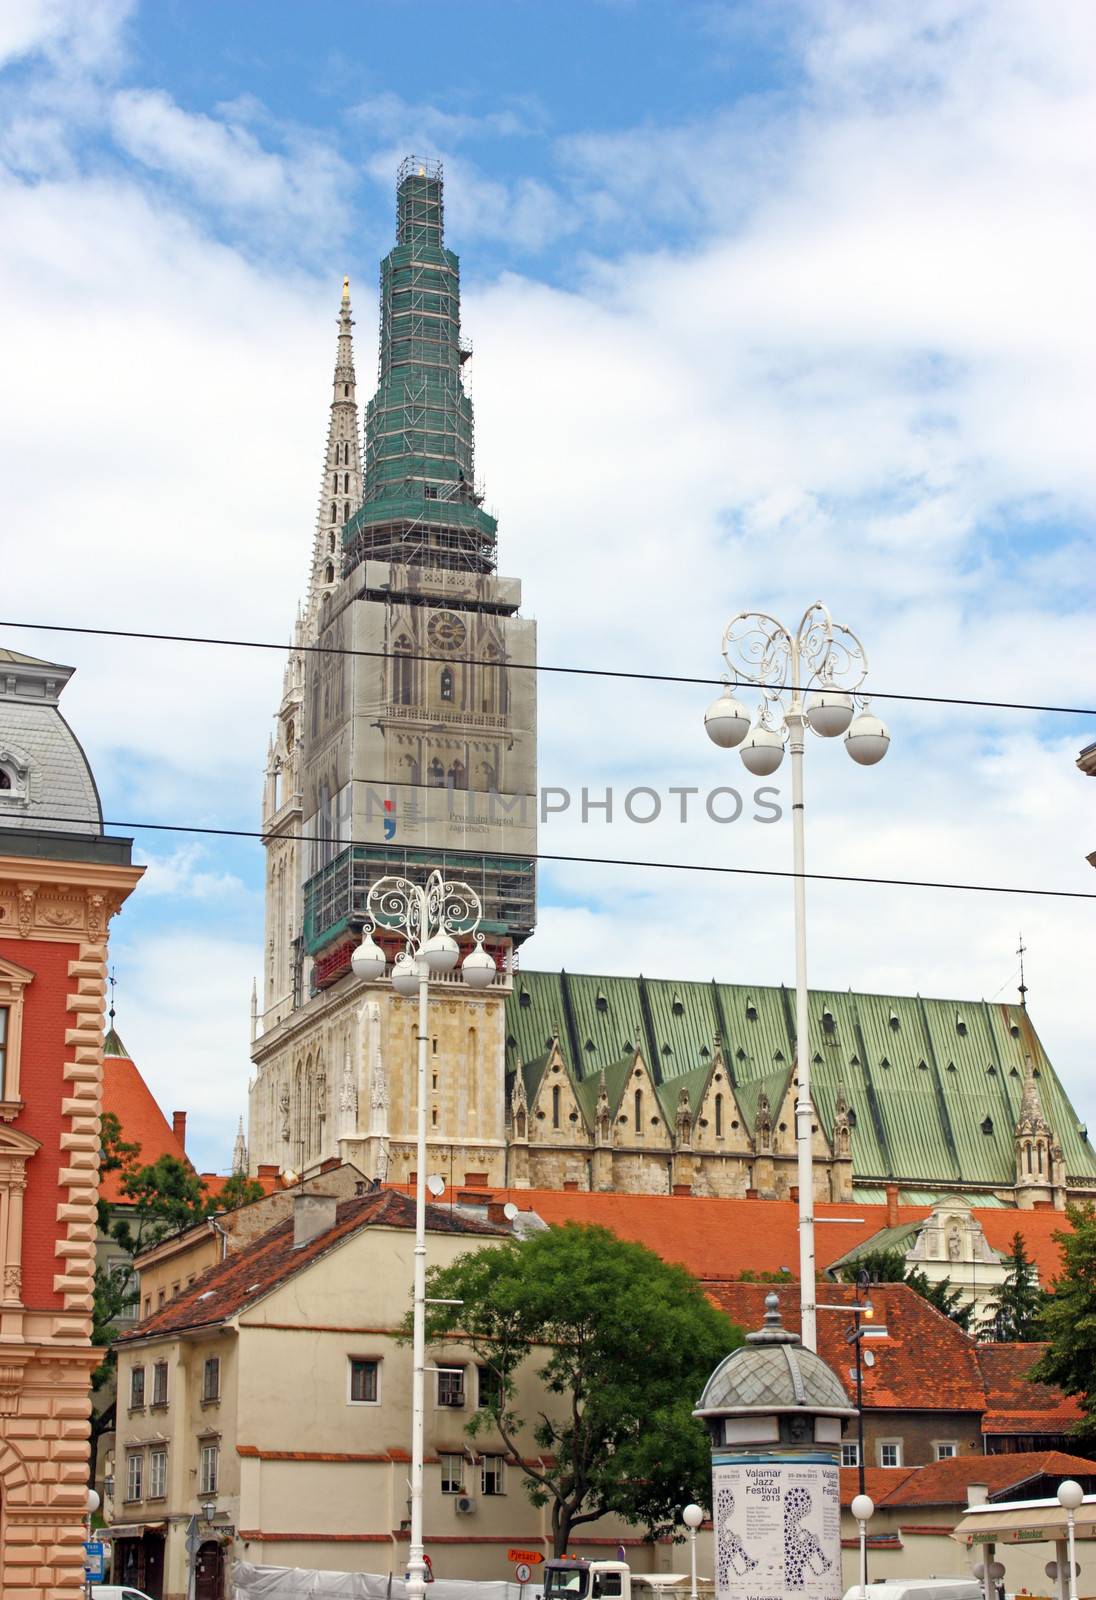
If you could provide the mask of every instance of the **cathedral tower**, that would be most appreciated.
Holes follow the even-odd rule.
[[[329,431],[306,607],[297,624],[269,759],[263,825],[268,857],[265,997],[250,1115],[249,1159],[297,1169],[334,1154],[358,1161],[371,1175],[405,1178],[413,1147],[413,1027],[404,1002],[383,984],[365,988],[351,975],[350,962],[373,881],[392,872],[422,882],[434,867],[470,883],[484,904],[482,931],[501,968],[498,983],[477,999],[457,985],[433,1006],[440,1022],[428,1126],[457,1182],[476,1172],[501,1182],[504,1164],[503,1019],[511,952],[533,929],[535,909],[535,624],[518,616],[521,583],[496,573],[496,525],[475,479],[473,407],[463,379],[471,349],[460,333],[460,260],[444,245],[442,168],[411,159],[397,175],[397,244],[382,263],[379,380],[365,418],[364,473],[359,452],[349,290],[344,283]]]

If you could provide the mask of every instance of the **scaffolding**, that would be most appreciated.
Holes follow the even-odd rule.
[[[474,410],[462,376],[472,348],[460,332],[460,272],[458,256],[444,247],[444,197],[442,164],[409,157],[400,166],[397,185],[397,244],[380,265],[381,327],[377,391],[366,408],[363,502],[343,529],[343,571],[345,576],[364,560],[379,559],[413,567],[452,568],[490,574],[495,568],[497,520],[483,510],[483,492],[474,479]]]

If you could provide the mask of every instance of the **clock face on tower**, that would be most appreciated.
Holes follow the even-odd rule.
[[[451,611],[440,611],[431,616],[427,628],[427,635],[430,646],[440,651],[454,652],[460,649],[466,641],[467,631],[463,620]]]

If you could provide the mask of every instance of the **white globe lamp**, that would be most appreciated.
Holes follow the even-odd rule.
[[[418,963],[405,952],[399,955],[393,967],[392,980],[393,988],[400,994],[407,997],[414,997],[418,992],[420,976]]]
[[[859,1494],[852,1499],[850,1510],[855,1520],[859,1522],[867,1522],[873,1516],[875,1508],[873,1500],[866,1494]]]
[[[1057,1491],[1057,1498],[1060,1505],[1068,1511],[1076,1511],[1082,1504],[1084,1497],[1084,1493],[1079,1483],[1074,1480],[1066,1479],[1060,1484]]]
[[[692,1530],[698,1529],[703,1524],[704,1516],[702,1508],[693,1502],[684,1508],[682,1514],[682,1520],[686,1527]]]
[[[755,777],[766,777],[772,775],[779,768],[784,756],[784,735],[758,723],[751,731],[740,747],[740,754],[744,764]]]
[[[850,694],[831,689],[823,689],[807,696],[805,709],[808,723],[817,735],[827,738],[838,737],[846,732],[853,718],[853,703]]]
[[[424,942],[420,949],[420,959],[425,960],[432,974],[443,974],[453,970],[459,958],[459,947],[455,938],[447,932],[442,931],[435,934]]]
[[[750,717],[746,708],[731,692],[729,686],[724,688],[719,698],[710,705],[704,716],[705,729],[710,739],[720,748],[734,748],[741,744],[750,729]]]
[[[883,759],[889,746],[890,736],[883,722],[871,713],[864,710],[853,720],[845,736],[845,747],[853,760],[863,766],[874,765]]]
[[[483,936],[477,933],[475,946],[461,964],[461,973],[466,984],[473,989],[478,990],[487,989],[496,978],[498,971],[497,965],[491,954],[483,949]]]
[[[365,929],[361,941],[353,953],[351,960],[351,968],[356,977],[369,981],[376,980],[383,975],[386,965],[386,959],[383,951],[373,938],[371,930]]]

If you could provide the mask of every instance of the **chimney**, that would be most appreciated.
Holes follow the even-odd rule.
[[[886,1218],[886,1227],[896,1227],[900,1223],[899,1208],[899,1192],[898,1185],[894,1183],[888,1183],[885,1188]]]
[[[967,1507],[987,1504],[989,1492],[987,1485],[971,1483],[967,1487]]]
[[[269,1180],[273,1182],[277,1180],[280,1169],[276,1163],[264,1164],[260,1163],[257,1168],[257,1176],[260,1181]]]
[[[487,1219],[491,1224],[506,1225],[509,1219],[505,1216],[505,1202],[497,1200],[489,1200],[487,1206]]]
[[[172,1131],[185,1155],[185,1143],[187,1112],[177,1110],[172,1113]]]
[[[336,1219],[337,1197],[312,1191],[306,1191],[295,1196],[293,1213],[294,1229],[294,1249],[300,1249],[333,1226]]]

